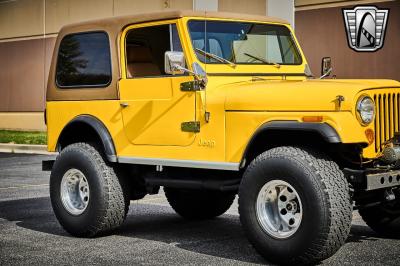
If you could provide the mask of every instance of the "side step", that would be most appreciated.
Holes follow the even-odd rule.
[[[239,187],[241,179],[219,180],[195,180],[181,179],[159,178],[154,178],[154,177],[146,179],[146,186],[162,186],[174,188],[185,189],[205,189],[209,190],[230,191],[237,191]]]

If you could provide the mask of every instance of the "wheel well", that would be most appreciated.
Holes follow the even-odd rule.
[[[83,116],[77,118],[72,121],[64,128],[59,137],[57,144],[57,150],[60,151],[70,144],[81,142],[90,143],[97,145],[101,152],[104,154],[108,161],[115,162],[116,158],[115,148],[110,135],[107,129],[101,122],[94,118],[87,116]]]
[[[244,158],[246,159],[246,163],[250,163],[254,159],[260,154],[267,150],[280,146],[300,146],[319,147],[323,148],[329,145],[318,132],[306,131],[302,132],[296,131],[274,130],[267,130],[257,134],[251,141],[248,146],[245,153]]]
[[[296,146],[311,149],[316,149],[321,150],[343,167],[347,167],[354,164],[354,163],[359,164],[361,150],[360,145],[356,144],[330,143],[317,131],[285,130],[267,130],[260,132],[252,139],[247,148],[243,157],[247,165],[260,154],[267,150],[280,146]]]
[[[86,123],[82,122],[75,122],[71,124],[70,124],[65,128],[64,129],[61,134],[58,141],[58,149],[61,150],[65,148],[67,146],[71,144],[79,142],[94,143],[101,143],[101,140],[99,136],[92,126]]]

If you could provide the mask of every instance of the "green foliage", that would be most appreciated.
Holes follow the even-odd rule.
[[[60,47],[58,56],[57,69],[57,75],[63,76],[69,74],[79,74],[79,68],[86,68],[87,64],[87,60],[80,58],[82,52],[80,48],[80,44],[74,35],[69,35],[64,38]]]
[[[18,131],[0,130],[0,143],[5,143],[26,144],[36,144],[45,145],[47,142],[47,136],[45,132],[28,132]]]

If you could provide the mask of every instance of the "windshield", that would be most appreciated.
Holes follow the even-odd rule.
[[[302,63],[302,59],[293,39],[290,31],[287,27],[275,25],[234,22],[195,20],[188,21],[188,23],[192,44],[198,58],[202,63],[223,63],[215,57],[205,54],[208,53],[237,64],[246,64],[299,65]]]

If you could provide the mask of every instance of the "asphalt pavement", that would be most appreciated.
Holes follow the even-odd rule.
[[[116,265],[260,265],[269,263],[257,254],[247,240],[241,228],[237,208],[236,201],[227,213],[216,219],[208,221],[187,221],[177,216],[168,204],[162,192],[158,195],[148,196],[141,200],[132,201],[127,219],[123,226],[110,235],[91,239],[74,238],[67,234],[58,223],[52,211],[48,192],[49,172],[41,172],[41,160],[53,157],[40,155],[6,154],[0,153],[0,265],[74,265],[78,264],[91,265],[111,264]],[[367,227],[358,214],[354,212],[351,233],[345,245],[332,257],[321,264],[325,265],[400,265],[400,240],[382,238]]]

